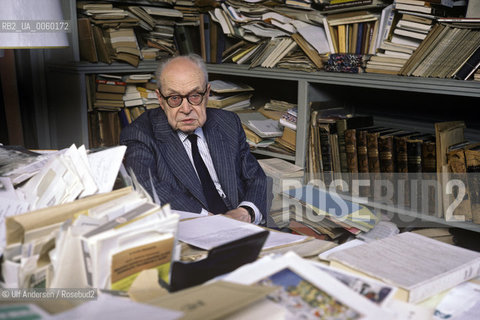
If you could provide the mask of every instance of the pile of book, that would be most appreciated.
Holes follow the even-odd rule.
[[[253,147],[268,147],[274,142],[274,138],[282,136],[283,132],[279,124],[278,120],[271,119],[266,117],[258,112],[241,112],[243,113],[238,113],[247,136],[247,142]]]
[[[81,59],[91,62],[98,62],[111,63],[115,60],[125,62],[137,67],[142,59],[152,60],[173,55],[178,51],[174,42],[174,31],[176,24],[183,20],[183,13],[173,8],[173,4],[162,3],[162,6],[121,6],[121,4],[103,3],[84,1],[77,1],[78,17],[78,30]]]
[[[448,1],[435,2],[433,1],[397,0],[390,14],[390,28],[379,48],[378,53],[367,62],[366,72],[396,74],[411,76],[466,79],[471,78],[477,67],[480,57],[478,41],[478,21],[462,18],[441,18],[445,16],[455,17],[459,8],[466,8],[460,2]]]
[[[87,101],[90,131],[89,142],[90,147],[111,146],[118,145],[120,132],[122,128],[130,123],[140,116],[145,110],[159,107],[159,102],[155,92],[156,84],[151,74],[130,74],[124,75],[104,74],[86,75],[87,89]]]
[[[205,61],[213,63],[228,62],[251,65],[251,67],[260,66],[269,68],[277,66],[300,70],[314,71],[322,68],[321,55],[329,52],[321,20],[321,15],[315,11],[308,11],[279,4],[274,9],[262,4],[250,5],[245,2],[233,2],[222,3],[220,8],[216,8],[201,16],[200,32],[202,51]]]
[[[464,80],[471,78],[475,71],[478,69],[480,61],[480,32],[477,25],[479,24],[467,19],[465,23],[461,23],[461,19],[438,19],[439,23],[434,26],[428,35],[398,74],[424,77],[453,78]]]
[[[220,80],[214,80],[210,82],[210,90],[211,94],[208,99],[207,107],[216,108],[220,108],[225,110],[236,111],[251,108],[251,99],[255,88],[243,83]]]

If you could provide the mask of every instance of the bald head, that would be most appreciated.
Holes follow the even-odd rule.
[[[206,121],[206,108],[209,92],[209,85],[205,65],[199,56],[179,56],[170,59],[161,64],[158,69],[157,76],[158,85],[157,94],[160,104],[166,115],[169,123],[173,130],[179,130],[189,134],[198,128],[203,126]]]
[[[202,74],[202,78],[204,79],[204,83],[207,84],[208,82],[208,74],[206,66],[204,61],[199,55],[195,54],[191,54],[187,55],[179,56],[174,56],[167,59],[161,60],[157,68],[156,73],[157,86],[161,91],[162,81],[162,75],[167,67],[172,64],[177,65],[179,64],[191,67],[197,67]]]

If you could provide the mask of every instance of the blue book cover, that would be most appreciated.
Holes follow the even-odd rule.
[[[126,127],[129,123],[126,115],[125,112],[124,108],[122,108],[118,113],[121,125],[122,128]]]
[[[206,62],[211,62],[211,58],[210,41],[210,17],[208,13],[207,14],[203,14],[204,28],[204,33],[206,57]]]
[[[359,23],[358,28],[357,38],[356,43],[356,49],[355,54],[362,54],[362,43],[364,27],[364,23]]]
[[[357,224],[363,225],[366,227],[371,228],[377,224],[380,218],[371,210],[363,205],[348,200],[343,198],[335,192],[330,192],[312,185],[306,185],[300,188],[284,191],[286,195],[297,200],[304,205],[311,208],[320,216],[325,216],[327,215],[340,221],[351,221]]]

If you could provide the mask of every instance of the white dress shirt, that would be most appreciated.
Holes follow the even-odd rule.
[[[226,196],[219,181],[208,147],[202,128],[198,128],[193,132],[198,136],[197,141],[199,152],[205,164],[217,190],[219,194],[224,199]],[[193,159],[191,148],[191,143],[188,138],[188,134],[181,131],[176,131],[188,155],[194,169],[196,170]],[[246,206],[250,207],[254,210],[255,216],[255,221],[251,221],[258,225],[261,221],[262,217],[256,205],[251,202],[247,201],[242,201],[239,206]],[[202,214],[208,214],[207,210],[202,207]]]

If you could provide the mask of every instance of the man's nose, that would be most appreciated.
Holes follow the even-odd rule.
[[[190,113],[193,107],[190,103],[186,97],[184,98],[183,98],[182,102],[179,108],[181,108],[181,111],[185,113]]]

